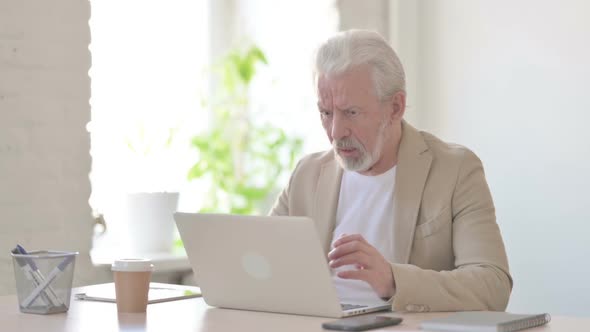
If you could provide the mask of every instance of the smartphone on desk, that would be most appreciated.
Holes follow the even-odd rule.
[[[352,331],[363,331],[383,327],[395,325],[401,323],[403,319],[398,317],[378,316],[373,315],[371,316],[359,316],[341,319],[329,322],[323,323],[322,326],[325,329],[333,330]]]

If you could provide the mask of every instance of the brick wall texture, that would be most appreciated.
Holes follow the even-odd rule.
[[[87,256],[91,246],[92,226],[91,210],[88,201],[91,189],[88,175],[91,167],[90,138],[86,126],[90,120],[90,80],[88,73],[91,63],[89,50],[90,36],[88,21],[90,17],[90,3],[86,0],[0,0],[0,294],[15,293],[14,274],[9,251],[17,242],[29,249],[75,250],[80,252],[76,265],[76,285],[91,282],[93,273]]]

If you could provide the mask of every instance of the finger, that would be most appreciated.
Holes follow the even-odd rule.
[[[337,273],[337,276],[343,279],[361,280],[366,282],[370,284],[369,280],[371,279],[371,273],[370,271],[365,269],[360,269],[362,270],[351,270],[341,271]]]
[[[332,242],[332,248],[334,248],[335,242],[339,239],[344,237],[348,235],[347,233],[343,233],[339,235],[336,239],[336,241]]]
[[[337,247],[333,249],[328,253],[328,257],[330,260],[334,260],[346,255],[356,252],[363,252],[369,254],[372,252],[371,247],[367,244],[357,241],[353,241],[342,244]]]
[[[337,247],[345,243],[353,241],[358,241],[362,242],[367,243],[363,236],[360,234],[354,234],[346,235],[342,234],[345,236],[342,236],[336,240],[333,244],[334,247]]]
[[[363,268],[368,268],[370,265],[370,257],[366,254],[362,252],[354,252],[356,253],[349,254],[337,259],[329,261],[329,266],[332,268],[336,268],[347,265],[355,265],[359,266]]]

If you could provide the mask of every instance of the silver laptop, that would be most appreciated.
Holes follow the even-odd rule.
[[[373,305],[340,304],[331,276],[326,257],[323,250],[313,221],[307,217],[248,216],[213,214],[175,213],[174,217],[205,302],[211,306],[240,309],[328,317],[342,317],[390,309],[390,305],[377,304]]]

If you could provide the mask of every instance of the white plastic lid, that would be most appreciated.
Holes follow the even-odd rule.
[[[154,267],[150,259],[143,259],[130,258],[126,259],[118,259],[113,262],[111,270],[114,271],[137,272],[153,271]]]

